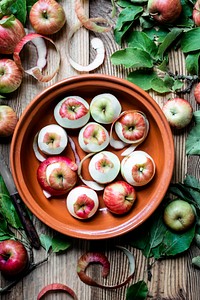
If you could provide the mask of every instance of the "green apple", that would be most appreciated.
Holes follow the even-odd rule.
[[[194,224],[195,220],[195,214],[194,210],[190,204],[186,201],[180,199],[176,199],[169,203],[165,208],[163,218],[166,225],[171,229],[178,232],[186,231],[187,230]]]

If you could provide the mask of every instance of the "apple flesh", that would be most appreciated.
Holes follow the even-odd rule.
[[[136,192],[133,186],[124,181],[118,181],[111,183],[105,187],[103,195],[103,200],[105,205],[108,209],[111,212],[118,215],[124,214],[128,212],[132,207],[136,199]]]
[[[195,100],[199,105],[200,103],[200,83],[198,83],[195,88],[194,90],[194,94]]]
[[[55,119],[59,125],[65,128],[74,129],[82,127],[89,121],[90,116],[89,105],[87,101],[82,98],[78,96],[69,96],[60,101],[56,106],[54,110],[54,115]]]
[[[121,173],[123,178],[130,184],[134,186],[143,186],[150,182],[153,178],[155,174],[156,167],[153,159],[149,154],[143,151],[134,151],[130,156],[124,157],[122,161],[121,162]]]
[[[73,217],[84,220],[90,218],[97,212],[99,205],[99,201],[97,193],[93,190],[86,186],[77,186],[70,191],[67,197],[66,204],[69,212]]]
[[[135,110],[132,111],[125,111],[121,116],[116,122],[115,125],[115,129],[116,133],[120,139],[121,140],[126,143],[129,144],[139,143],[143,141],[146,137],[148,132],[149,127],[149,123],[146,117],[142,112]]]
[[[104,184],[110,183],[112,181],[116,178],[120,170],[120,161],[118,157],[113,153],[109,151],[103,151],[94,155],[91,159],[89,165],[89,173],[94,180],[99,183]]]
[[[31,24],[33,28],[37,33],[47,35],[53,34],[59,31],[64,25],[66,21],[66,18],[64,10],[61,4],[58,3],[54,0],[38,0],[32,7],[30,11],[29,18]]]
[[[172,201],[165,207],[163,218],[166,225],[171,229],[178,232],[186,231],[187,230],[194,224],[195,220],[195,213],[192,207],[189,203],[185,201],[180,199],[177,199]]]
[[[0,242],[0,270],[5,277],[11,278],[17,276],[23,272],[26,268],[29,260],[27,251],[23,244],[21,242],[13,240],[9,239],[11,240],[5,240]]]
[[[165,116],[171,127],[178,129],[181,129],[186,127],[191,122],[193,115],[193,109],[191,105],[187,100],[180,98],[174,98],[169,100],[164,104],[162,109]]]
[[[192,13],[193,20],[195,24],[195,25],[199,27],[200,25],[200,2],[199,0],[197,1],[196,2],[193,9],[193,15]]]
[[[103,124],[110,124],[120,115],[121,111],[121,105],[118,99],[113,95],[109,93],[104,93],[99,95],[98,95],[93,98],[90,104],[90,110],[92,118],[97,122]]]
[[[16,126],[17,122],[18,122],[18,118],[16,113],[10,106],[6,105],[0,105],[0,137],[8,137],[12,135]]]
[[[37,171],[37,179],[43,190],[53,196],[63,195],[65,194],[74,187],[77,181],[77,166],[70,158],[62,156],[53,156],[48,158],[42,162],[40,164]]]
[[[152,18],[159,23],[164,24],[170,23],[169,24],[173,23],[177,20],[181,13],[182,9],[181,1],[179,0],[150,0],[148,1],[147,10]]]
[[[38,146],[40,150],[44,153],[48,155],[57,155],[62,153],[66,147],[68,142],[68,139],[66,131],[60,126],[56,124],[51,124],[44,127],[39,131],[38,138]]]
[[[89,153],[92,152],[97,152],[101,151],[107,147],[109,143],[109,135],[107,130],[101,125],[95,122],[90,122],[84,126],[80,131],[78,137],[78,141],[80,146],[82,150]]]

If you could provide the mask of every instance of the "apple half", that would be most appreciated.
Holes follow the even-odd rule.
[[[98,196],[96,192],[90,188],[86,186],[77,186],[70,191],[67,197],[66,202],[67,208],[70,214],[74,217],[80,219],[86,219],[90,218],[95,214],[98,209],[99,205],[99,201]]]
[[[43,189],[45,195],[49,194],[49,198],[51,196],[57,196],[65,194],[74,187],[77,181],[77,165],[70,158],[62,156],[52,156],[41,162],[37,170],[37,179],[40,185]]]
[[[68,142],[68,139],[66,131],[60,126],[56,124],[51,124],[44,127],[39,131],[38,136],[38,146],[41,151],[45,154],[50,155],[57,155],[62,153],[66,147]]]
[[[155,163],[152,157],[147,153],[143,151],[134,151],[131,155],[124,157],[122,161],[121,162],[121,174],[124,179],[125,180],[130,184],[134,186],[141,186],[145,185],[150,182],[153,178],[154,177],[156,168]]]
[[[120,115],[121,111],[121,105],[118,99],[113,95],[109,93],[105,93],[97,95],[93,98],[90,104],[90,112],[93,119],[97,122],[103,124],[110,124]]]
[[[86,124],[89,120],[90,116],[89,106],[88,102],[81,97],[77,96],[68,96],[62,100],[55,106],[54,111],[54,117],[57,123],[61,126],[65,128],[69,128],[73,129],[80,128]]]
[[[89,153],[92,152],[97,152],[101,151],[107,147],[109,143],[109,135],[107,130],[101,125],[95,122],[90,122],[84,126],[80,131],[78,137],[78,141],[80,146],[82,150]]]
[[[120,169],[120,161],[116,154],[113,153],[109,151],[103,151],[94,155],[91,159],[89,165],[89,172],[92,178],[97,182],[102,184],[106,184],[109,183],[115,179],[119,173]]]

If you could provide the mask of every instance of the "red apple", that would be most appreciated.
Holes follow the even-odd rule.
[[[32,7],[30,11],[29,18],[31,24],[33,28],[36,32],[41,34],[48,35],[53,34],[59,31],[64,25],[66,21],[65,13],[63,7],[58,3],[54,0],[38,0]]]
[[[132,154],[124,158],[121,163],[121,173],[124,179],[125,180],[130,184],[134,186],[141,186],[145,185],[150,182],[153,178],[155,174],[156,167],[153,159],[150,155],[143,151],[134,151]]]
[[[66,194],[69,190],[73,188],[77,181],[77,166],[70,158],[62,156],[52,156],[43,161],[39,166],[37,172],[37,178],[39,183],[43,189],[45,191],[51,195],[61,195]]]
[[[193,10],[193,15],[192,13],[193,20],[196,26],[200,26],[200,1],[198,0],[195,4]]]
[[[132,207],[136,199],[136,192],[133,186],[124,181],[116,181],[106,186],[104,190],[103,196],[103,200],[105,204],[106,207],[113,213],[118,215],[127,213]]]
[[[174,98],[169,100],[164,104],[164,105],[162,109],[171,127],[173,127],[177,129],[181,129],[186,127],[191,122],[193,115],[193,109],[191,105],[187,100],[180,98]]]
[[[21,84],[23,75],[21,70],[17,67],[16,63],[11,59],[5,58],[1,59],[0,60],[0,95],[1,93],[3,94],[10,93],[16,90]]]
[[[192,207],[189,203],[185,201],[180,199],[177,199],[172,201],[165,207],[164,214],[163,216],[165,224],[170,228],[175,231],[180,232],[184,231],[188,229],[194,224],[195,220],[195,213]]]
[[[194,96],[197,103],[200,104],[200,83],[198,83],[195,88],[194,91]]]
[[[25,31],[23,26],[21,22],[16,18],[13,16],[4,16],[0,21],[0,53],[3,54],[12,54],[14,51],[15,47],[19,42],[25,35]]]
[[[87,219],[93,216],[96,212],[99,206],[99,202],[97,193],[93,190],[86,186],[80,186],[73,188],[68,194],[66,202],[69,213],[74,217],[80,219]]]
[[[26,269],[28,262],[28,254],[26,249],[22,243],[18,241],[12,240],[5,240],[1,242],[0,243],[0,270],[4,276],[8,277],[12,277],[16,276],[21,273]]]
[[[150,15],[153,19],[159,23],[163,24],[168,23],[172,23],[177,20],[178,17],[180,16],[182,9],[181,1],[179,0],[149,0],[148,3],[147,9]]]
[[[0,137],[7,137],[12,135],[16,126],[17,122],[18,122],[18,118],[16,113],[10,106],[4,105],[0,105]]]

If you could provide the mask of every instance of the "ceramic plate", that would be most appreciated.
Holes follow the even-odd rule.
[[[171,130],[162,111],[157,103],[148,94],[138,87],[127,81],[115,77],[97,74],[72,77],[59,82],[46,89],[32,100],[23,113],[18,123],[12,139],[10,157],[12,174],[17,188],[20,195],[27,206],[40,220],[53,229],[64,234],[74,237],[88,239],[101,239],[113,237],[121,235],[134,229],[146,220],[155,210],[163,199],[171,180],[174,164],[174,145]],[[67,96],[80,96],[90,102],[92,98],[101,93],[111,93],[117,97],[122,104],[122,110],[137,109],[144,112],[149,120],[150,126],[149,134],[145,140],[137,149],[145,151],[153,157],[156,165],[156,173],[152,181],[144,187],[136,188],[137,198],[130,212],[125,215],[117,216],[104,209],[102,198],[102,192],[99,192],[100,204],[99,210],[91,219],[84,221],[73,218],[68,212],[66,205],[66,196],[58,197],[46,198],[37,180],[36,174],[39,163],[35,156],[32,145],[35,134],[44,126],[52,123],[56,123],[53,114],[54,107],[60,100]],[[67,131],[77,145],[77,136],[79,131],[71,129]],[[64,154],[74,159],[73,153],[69,145]],[[121,161],[120,152],[109,149],[118,155]],[[84,153],[78,149],[79,154],[82,158]],[[85,172],[84,177],[89,178],[88,172]],[[84,170],[88,169],[84,166]]]

